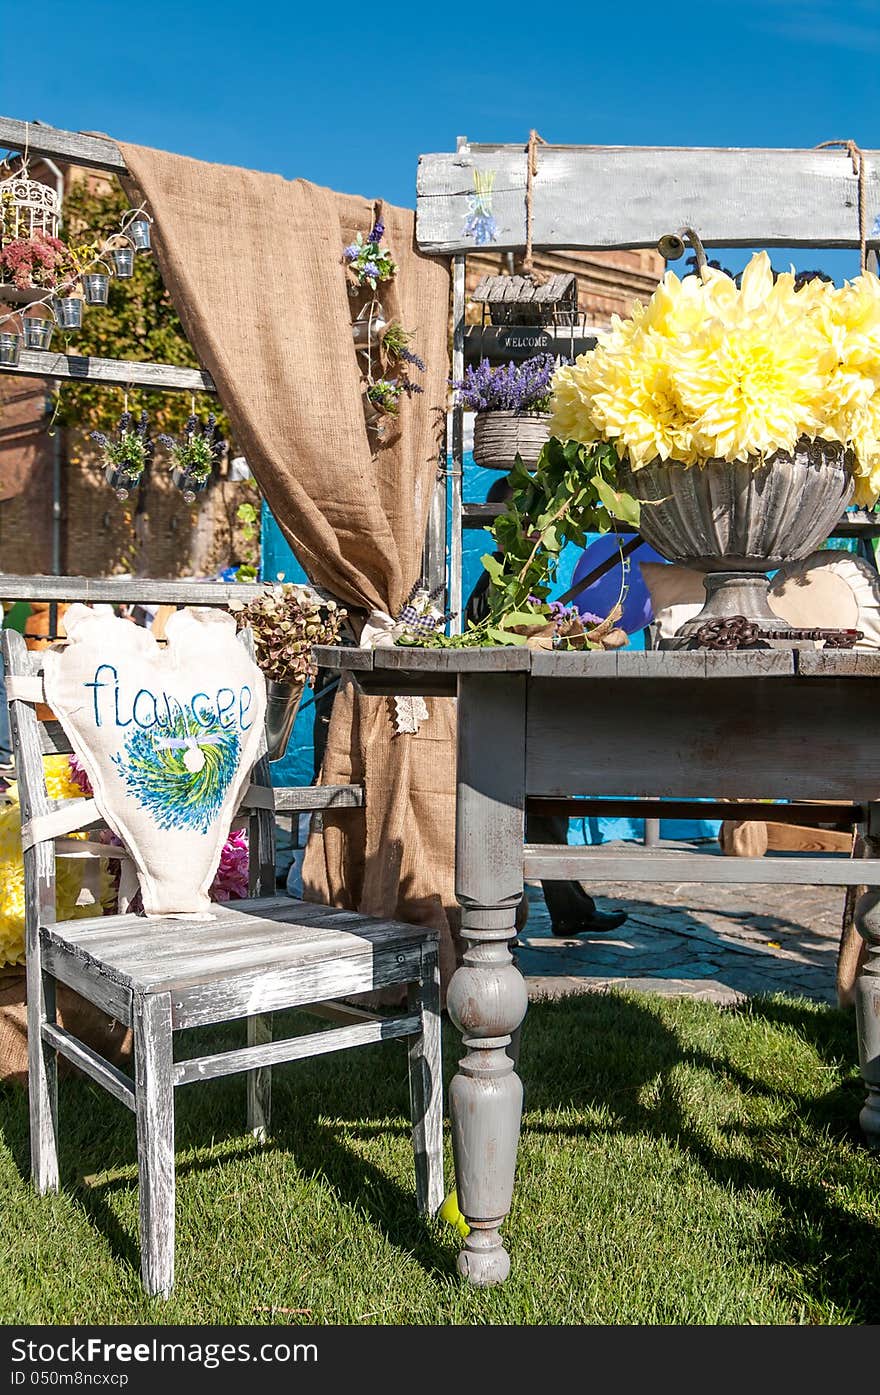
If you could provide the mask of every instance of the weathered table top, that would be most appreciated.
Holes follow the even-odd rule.
[[[394,646],[371,649],[355,647],[321,646],[314,649],[317,662],[326,668],[351,670],[360,679],[369,673],[376,674],[451,676],[473,673],[524,673],[540,678],[727,679],[812,677],[833,678],[849,677],[880,678],[880,653],[845,650],[746,650],[723,652],[707,650],[681,651],[637,651],[631,650],[575,652],[534,650],[522,647],[447,649]]]

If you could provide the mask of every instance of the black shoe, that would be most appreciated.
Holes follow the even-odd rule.
[[[626,911],[603,912],[595,909],[591,914],[580,917],[575,921],[557,921],[551,925],[553,936],[564,938],[571,938],[588,934],[605,933],[615,930],[628,919]]]

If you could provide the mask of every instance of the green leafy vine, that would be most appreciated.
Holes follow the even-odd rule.
[[[528,472],[518,455],[507,480],[512,492],[504,512],[497,518],[491,531],[501,557],[488,554],[480,559],[489,576],[488,613],[482,621],[470,624],[462,635],[407,636],[398,643],[451,648],[493,645],[521,645],[553,619],[549,599],[555,583],[560,555],[568,543],[584,548],[588,534],[612,531],[618,521],[638,527],[640,502],[617,487],[617,452],[605,442],[590,446],[551,437],[542,449],[534,473]],[[581,628],[577,638],[578,647],[593,647]]]

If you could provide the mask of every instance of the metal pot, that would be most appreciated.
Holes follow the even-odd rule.
[[[151,246],[151,226],[149,221],[145,219],[137,219],[128,224],[126,232],[134,244],[137,250],[149,250]]]
[[[49,350],[55,325],[49,317],[24,316],[22,321],[24,334],[24,348],[31,350]]]
[[[288,683],[267,679],[266,685],[267,691],[266,722],[267,756],[270,762],[281,759],[285,754],[291,730],[299,708],[304,688],[302,683]]]
[[[110,250],[109,254],[113,262],[116,276],[120,279],[128,279],[133,276],[135,251],[134,247],[118,247]]]
[[[854,456],[839,443],[801,438],[794,452],[777,451],[761,462],[730,462],[714,459],[693,467],[657,462],[634,471],[625,460],[618,467],[619,487],[643,502],[639,527],[642,537],[667,559],[706,573],[707,604],[699,616],[685,624],[669,644],[678,648],[710,619],[740,615],[773,628],[785,628],[765,599],[769,584],[766,573],[810,554],[828,538],[852,499]]]
[[[106,305],[108,301],[110,279],[108,274],[97,272],[83,274],[81,278],[85,301],[90,305]]]
[[[206,488],[210,480],[210,476],[204,479],[198,479],[192,476],[189,471],[178,468],[174,468],[171,472],[172,482],[182,493],[185,502],[190,503],[194,502],[198,493]]]
[[[78,297],[55,297],[51,303],[52,309],[59,327],[73,329],[82,327],[83,300]]]
[[[9,367],[14,367],[18,365],[23,341],[22,336],[17,333],[0,332],[0,366]]]
[[[518,414],[512,411],[485,411],[477,413],[475,418],[473,454],[475,463],[484,468],[502,470],[507,473],[513,468],[515,455],[519,454],[526,469],[535,469],[541,449],[549,437],[549,414]]]
[[[117,499],[121,502],[127,499],[130,493],[138,487],[141,475],[135,476],[130,475],[124,468],[107,465],[104,471],[105,480],[113,489]]]
[[[378,347],[389,324],[381,310],[377,307],[371,317],[367,306],[352,323],[353,338],[355,346],[359,348]]]

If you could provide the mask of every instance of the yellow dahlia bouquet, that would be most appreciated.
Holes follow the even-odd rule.
[[[558,369],[553,380],[550,433],[562,441],[607,442],[636,470],[658,459],[692,466],[711,459],[760,462],[775,451],[793,451],[799,438],[821,438],[842,444],[853,451],[856,503],[871,506],[880,496],[880,279],[868,272],[839,288],[815,278],[796,288],[794,273],[774,275],[766,252],[753,256],[737,285],[727,273],[709,267],[682,280],[668,271],[647,306],[637,305],[628,320],[614,317],[611,328],[594,349]]]

